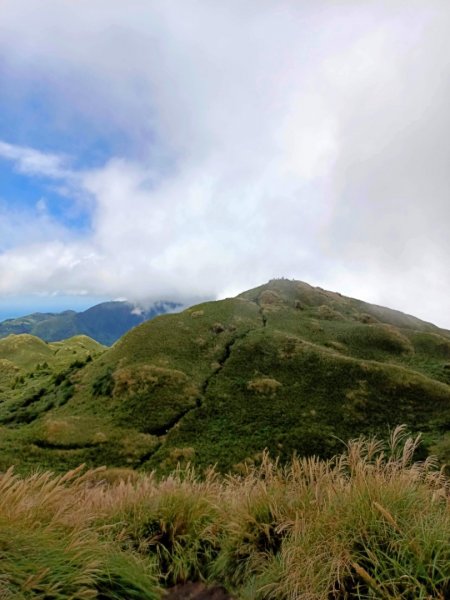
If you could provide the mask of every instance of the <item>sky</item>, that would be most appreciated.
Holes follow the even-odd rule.
[[[450,195],[450,3],[446,0],[27,0],[0,0],[0,318],[29,308],[75,308],[118,297],[136,301],[175,300],[185,302],[226,297],[261,284],[274,277],[288,277],[401,310],[450,329]]]

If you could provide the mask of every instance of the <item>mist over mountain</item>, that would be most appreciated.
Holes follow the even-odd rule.
[[[58,313],[33,313],[19,318],[9,319],[0,322],[0,338],[13,334],[30,334],[38,337],[45,341],[50,342],[58,341],[78,335],[86,335],[105,345],[111,345],[125,333],[132,328],[161,314],[174,311],[181,308],[181,304],[173,302],[157,302],[146,308],[134,303],[123,301],[110,301],[101,303],[81,312],[69,310]]]

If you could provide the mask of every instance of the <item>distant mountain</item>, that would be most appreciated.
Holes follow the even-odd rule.
[[[30,334],[49,342],[59,341],[78,335],[86,335],[105,345],[111,345],[125,333],[132,328],[158,315],[173,311],[181,307],[181,304],[170,302],[156,302],[148,310],[132,303],[121,301],[112,301],[96,305],[82,312],[68,310],[60,313],[36,313],[0,322],[0,338],[13,334]]]
[[[361,434],[384,436],[397,425],[404,423],[413,432],[423,434],[425,451],[437,453],[443,462],[450,462],[450,332],[400,312],[376,306],[297,281],[275,280],[233,298],[200,304],[176,314],[163,315],[135,327],[110,348],[94,347],[86,338],[46,345],[31,336],[10,336],[0,341],[0,471],[13,464],[24,470],[44,465],[62,471],[84,462],[90,465],[129,466],[146,469],[171,470],[180,462],[190,462],[200,468],[216,463],[221,470],[241,470],[245,463],[257,462],[264,447],[284,461],[294,454],[329,456],[342,450],[342,443]]]

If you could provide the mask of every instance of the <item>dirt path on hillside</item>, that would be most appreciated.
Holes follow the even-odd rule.
[[[168,590],[167,595],[163,596],[164,600],[234,600],[226,591],[223,587],[207,587],[200,583],[187,583],[185,584],[178,585]]]

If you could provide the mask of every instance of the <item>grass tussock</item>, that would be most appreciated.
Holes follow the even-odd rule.
[[[387,446],[374,439],[359,439],[349,443],[344,453],[326,462],[314,457],[293,459],[289,465],[282,466],[265,454],[258,466],[250,466],[240,475],[219,476],[213,469],[199,476],[191,467],[180,469],[161,481],[154,474],[129,477],[79,469],[58,477],[45,472],[21,479],[9,471],[0,477],[0,542],[2,573],[0,580],[1,598],[54,598],[151,599],[163,597],[163,588],[188,581],[203,581],[224,585],[236,599],[287,600],[402,599],[443,600],[450,597],[450,535],[449,482],[431,459],[418,464],[412,461],[418,440],[407,437],[403,428],[395,429]]]

